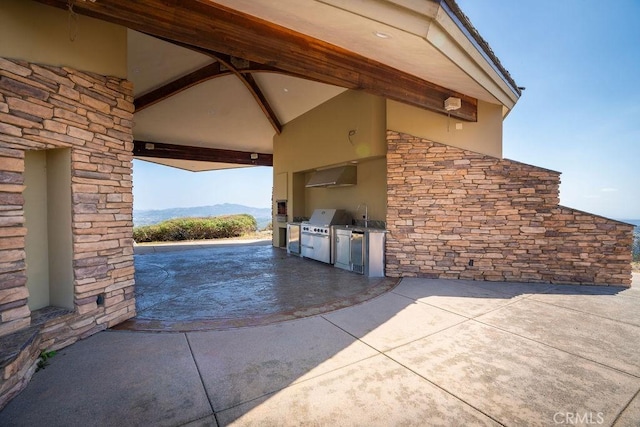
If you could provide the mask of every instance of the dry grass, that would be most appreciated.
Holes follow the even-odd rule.
[[[235,240],[264,239],[272,239],[272,230],[259,230],[261,231],[257,231],[245,234],[234,239],[237,239]]]
[[[157,224],[137,227],[133,228],[133,238],[137,243],[148,242],[166,242],[232,238],[236,238],[255,233],[257,228],[256,220],[253,216],[245,214],[238,214],[236,215],[228,215],[213,217],[193,217],[170,219]]]
[[[640,273],[640,262],[632,262],[632,271],[635,272]]]

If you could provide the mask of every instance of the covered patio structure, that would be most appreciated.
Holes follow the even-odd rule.
[[[339,0],[225,0],[215,1],[141,0],[3,0],[0,11],[0,338],[19,343],[1,363],[0,408],[27,385],[42,350],[61,349],[136,316],[133,227],[132,163],[133,157],[194,171],[257,165],[273,165],[274,247],[284,247],[286,222],[305,220],[317,208],[344,209],[357,218],[358,206],[367,205],[368,219],[386,227],[386,277],[590,285],[631,285],[632,226],[558,205],[560,173],[502,158],[502,123],[522,94],[519,87],[453,0],[370,0],[354,2]],[[357,168],[357,182],[350,186],[309,188],[306,183],[317,171],[348,165]]]
[[[333,312],[275,324],[219,331],[168,333],[105,331],[58,352],[46,369],[36,375],[30,385],[0,413],[1,425],[38,425],[44,419],[51,425],[156,425],[179,426],[318,425],[479,425],[498,426],[594,425],[636,427],[640,418],[640,355],[636,349],[640,336],[638,275],[631,289],[626,288],[405,278],[394,290],[364,303]]]

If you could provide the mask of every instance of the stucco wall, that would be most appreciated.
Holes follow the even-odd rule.
[[[355,215],[359,204],[368,204],[370,219],[385,221],[386,217],[386,160],[387,148],[385,133],[387,128],[392,128],[457,147],[469,149],[496,157],[502,157],[502,108],[479,100],[478,111],[478,123],[463,122],[462,129],[456,129],[456,120],[418,108],[355,91],[346,91],[286,125],[281,135],[274,136],[274,199],[287,199],[289,203],[289,221],[296,217],[309,217],[315,208],[324,207],[344,208]],[[309,178],[309,171],[314,169],[358,161],[358,186],[342,188],[321,188],[305,189],[304,184]],[[274,233],[274,245],[282,246],[281,233]],[[278,227],[284,227],[284,223],[274,223]],[[349,132],[355,130],[355,134],[349,138]]]
[[[384,99],[363,92],[346,91],[313,109],[285,125],[281,134],[274,136],[274,173],[287,171],[294,172],[307,170],[366,158],[386,155],[385,127],[386,123]],[[349,141],[348,135],[353,129],[357,132]]]
[[[373,220],[384,221],[386,216],[386,158],[378,158],[361,162],[357,164],[358,185],[352,186],[329,188],[313,188],[305,189],[305,198],[307,209],[303,215],[309,217],[313,212],[312,208],[321,207],[344,209],[355,215],[359,205],[367,204],[369,219]],[[362,219],[365,209],[362,205],[358,213],[358,219]]]
[[[50,294],[49,287],[49,236],[47,222],[47,151],[33,151],[26,152],[24,158],[24,213],[25,225],[28,231],[26,238],[25,247],[26,256],[25,260],[29,269],[27,273],[27,287],[29,291],[28,309],[35,310],[49,305]]]
[[[70,309],[74,309],[73,288],[71,217],[72,204],[71,199],[71,160],[70,149],[63,149],[49,150],[30,150],[25,152],[24,199],[25,224],[27,231],[25,248],[27,269],[27,287],[29,291],[28,305],[31,311],[51,305]]]
[[[346,91],[285,125],[281,134],[274,137],[274,195],[281,199],[285,194],[289,204],[289,221],[295,216],[309,216],[314,208],[325,207],[343,208],[354,211],[359,203],[367,203],[376,215],[383,216],[386,202],[384,179],[386,169],[385,160],[386,151],[385,130],[386,119],[384,99],[361,92],[353,91]],[[358,185],[344,188],[326,188],[304,189],[307,173],[313,169],[348,163],[358,162]],[[279,233],[274,233],[274,245],[280,246]],[[349,139],[349,131],[356,132]],[[276,227],[285,225],[274,222]],[[282,190],[284,181],[286,189]]]
[[[28,267],[27,278],[27,285],[29,292],[28,306],[32,311],[49,305],[50,296],[49,283],[48,240],[47,207],[47,186],[46,151],[30,151],[25,153],[24,191],[25,225],[28,229],[25,246],[26,256],[26,263]]]
[[[503,123],[502,106],[478,101],[478,122],[464,122],[445,116],[390,100],[387,103],[387,128],[452,146],[477,152],[500,158],[502,154],[502,129]],[[461,124],[461,129],[456,128],[457,123]]]
[[[71,194],[72,183],[71,178],[71,149],[47,150],[47,193],[48,249],[50,296],[50,305],[72,309],[74,308],[73,257],[72,214],[73,205]]]
[[[29,0],[1,0],[0,5],[0,57],[20,59],[35,63],[47,64],[57,66],[67,66],[96,73],[115,76],[123,78],[127,76],[127,28],[76,14],[75,24],[69,25],[69,11],[48,6]]]
[[[389,148],[387,159],[388,170],[387,253],[386,275],[393,277],[457,278],[480,280],[622,285],[628,286],[631,282],[631,248],[633,226],[598,216],[558,206],[559,173],[537,167],[432,142],[415,136],[389,131],[387,137]]]

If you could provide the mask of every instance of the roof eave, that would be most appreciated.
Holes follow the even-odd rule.
[[[465,62],[457,57],[457,62],[462,69],[470,75],[509,110],[511,110],[522,94],[521,90],[495,54],[489,45],[481,36],[454,0],[439,0],[441,8],[435,20],[439,24],[440,30],[445,32],[457,42],[459,51],[461,48],[471,61],[465,69]],[[427,38],[436,46],[438,38],[438,28],[432,28]],[[437,46],[446,56],[453,57],[451,46],[448,52],[446,47]]]

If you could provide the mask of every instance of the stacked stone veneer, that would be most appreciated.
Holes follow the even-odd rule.
[[[0,337],[29,327],[32,318],[27,303],[28,296],[25,254],[25,237],[27,232],[24,213],[24,151],[67,147],[71,149],[71,174],[74,294],[74,312],[44,325],[37,339],[40,349],[61,348],[87,336],[135,316],[132,223],[132,124],[134,108],[131,83],[122,79],[81,72],[65,67],[59,68],[0,58]],[[10,366],[1,373],[0,408],[5,396],[14,392],[29,371],[19,366]],[[27,357],[23,365],[34,362]]]
[[[560,173],[436,143],[409,135],[388,131],[387,179],[388,191],[387,225],[388,229],[386,275],[393,277],[416,277],[587,284],[631,285],[631,250],[633,226],[558,205]]]

